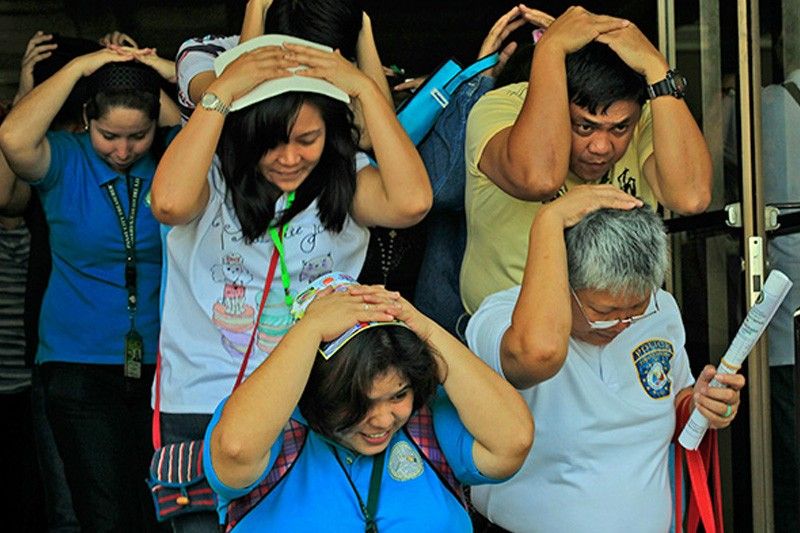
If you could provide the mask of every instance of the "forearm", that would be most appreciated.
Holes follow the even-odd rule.
[[[539,44],[535,49],[529,83],[529,89],[519,116],[509,132],[503,160],[503,169],[512,190],[505,191],[520,199],[536,201],[550,199],[563,184],[568,171],[571,145],[571,129],[564,53]]]
[[[36,87],[15,105],[0,127],[0,147],[5,154],[11,167],[20,178],[28,180],[37,179],[43,176],[49,165],[49,153],[47,149],[45,136],[54,117],[65,101],[75,84],[82,76],[81,70],[76,61],[72,61],[43,83]]]
[[[357,62],[359,69],[375,82],[381,93],[391,106],[393,102],[391,93],[376,46],[370,18],[365,14],[363,18],[363,22],[356,49],[357,57]]]
[[[151,193],[151,206],[153,214],[160,222],[171,225],[186,224],[197,216],[208,201],[209,189],[207,177],[225,119],[220,113],[199,107],[193,113],[190,119],[170,144],[161,159],[154,175]]]
[[[711,199],[712,164],[709,150],[702,134],[684,100],[667,96],[663,96],[650,101],[653,117],[653,154],[654,168],[649,169],[657,182],[655,189],[659,193],[659,201],[667,208],[682,214],[691,214],[705,211]]]
[[[429,210],[432,203],[432,191],[428,175],[418,151],[398,122],[395,114],[374,83],[370,82],[369,86],[359,97],[364,114],[366,125],[372,139],[372,143],[380,174],[381,191],[388,210],[385,214],[384,226],[403,227],[412,225],[420,221]]]
[[[501,341],[501,362],[505,376],[515,387],[523,390],[548,379],[557,373],[563,365],[567,352],[572,318],[563,223],[545,207],[537,214],[531,229],[528,257],[520,294],[512,316],[512,323]]]
[[[272,0],[249,0],[246,6],[239,42],[240,44],[255,37],[261,36],[264,31],[264,22],[266,12]]]
[[[476,465],[481,472],[489,477],[500,478],[514,474],[527,454],[533,440],[533,420],[526,404],[510,384],[481,361],[460,342],[431,320],[429,341],[440,355],[443,361],[444,387],[466,428],[475,439],[473,454]]]
[[[160,92],[160,110],[158,122],[159,126],[165,126],[169,127],[177,125],[180,123],[180,112],[174,101],[162,90]]]
[[[234,487],[244,487],[253,482],[264,470],[268,464],[270,450],[295,408],[306,385],[321,339],[320,335],[301,321],[291,329],[271,354],[230,397],[225,406],[219,422],[211,434],[211,451],[216,473],[225,484]]]

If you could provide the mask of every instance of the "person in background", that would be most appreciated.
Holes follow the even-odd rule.
[[[800,527],[800,459],[796,439],[797,385],[795,381],[795,352],[794,313],[800,305],[800,233],[795,233],[768,238],[768,255],[770,268],[781,270],[795,283],[779,308],[768,329],[772,434],[774,515],[776,531],[797,531]],[[763,183],[764,199],[769,204],[800,203],[800,158],[798,154],[800,139],[795,125],[800,118],[800,70],[793,70],[783,84],[772,84],[763,88],[761,95]]]
[[[15,177],[14,191],[35,187],[41,198],[50,231],[53,268],[42,306],[37,362],[41,369],[48,418],[52,426],[81,528],[90,531],[146,531],[156,529],[151,499],[143,484],[151,451],[147,432],[150,425],[149,388],[158,331],[157,298],[160,275],[160,243],[157,224],[143,202],[160,152],[166,142],[166,132],[157,128],[160,106],[160,79],[174,76],[172,64],[146,51],[140,52],[104,49],[75,58],[18,102],[0,128],[0,147]],[[87,76],[91,95],[85,107],[85,133],[47,131],[77,82]]]
[[[467,181],[465,197],[467,228],[467,241],[460,279],[461,298],[467,312],[473,314],[485,296],[521,283],[527,249],[526,233],[542,204],[581,183],[610,184],[643,199],[655,209],[656,203],[679,213],[703,212],[711,198],[711,161],[707,145],[683,98],[685,78],[671,68],[665,58],[630,21],[589,12],[582,7],[571,7],[552,22],[541,16],[539,24],[547,27],[534,49],[529,81],[501,87],[484,95],[472,109],[467,123],[466,154]]]
[[[376,47],[370,19],[357,0],[308,0],[301,2],[286,0],[249,0],[246,5],[241,34],[225,37],[209,36],[187,40],[181,46],[177,54],[178,100],[184,121],[188,119],[210,84],[216,77],[213,66],[214,59],[223,52],[265,33],[284,34],[316,42],[339,50],[343,56],[353,61],[377,85],[388,102],[392,102],[391,95]],[[361,148],[371,147],[361,111],[355,106],[356,120],[362,135]]]

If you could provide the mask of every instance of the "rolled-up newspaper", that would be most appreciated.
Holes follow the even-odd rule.
[[[717,374],[732,374],[737,372],[764,331],[793,284],[786,275],[777,270],[773,270],[769,275],[757,300],[746,316],[733,340],[717,368]],[[704,435],[708,428],[709,422],[696,408],[678,438],[680,444],[685,448],[691,450],[697,449]],[[713,387],[725,387],[714,378],[709,385]]]

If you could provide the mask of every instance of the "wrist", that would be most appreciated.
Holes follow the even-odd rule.
[[[662,58],[655,59],[645,67],[643,74],[648,85],[656,83],[664,79],[670,68],[669,64]]]
[[[228,107],[233,103],[234,97],[232,91],[227,88],[224,83],[218,83],[215,81],[210,84],[203,93],[203,94],[211,93],[217,96],[222,103]]]

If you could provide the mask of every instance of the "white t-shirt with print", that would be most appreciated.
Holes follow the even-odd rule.
[[[473,487],[472,496],[475,507],[497,525],[514,532],[560,532],[569,531],[663,533],[670,528],[672,510],[668,465],[668,451],[675,424],[674,398],[679,391],[693,383],[687,355],[684,346],[685,334],[677,304],[669,293],[659,290],[656,294],[660,312],[633,324],[605,346],[594,346],[570,337],[568,354],[561,370],[551,379],[520,392],[532,411],[536,426],[534,444],[521,470],[509,481],[497,485]],[[470,348],[501,375],[500,343],[511,322],[512,313],[520,290],[518,286],[487,297],[467,326],[467,340]]]
[[[231,392],[253,330],[257,328],[246,375],[253,371],[268,355],[292,324],[278,265],[260,321],[257,314],[274,246],[268,234],[249,245],[245,241],[231,201],[226,199],[224,182],[216,158],[209,172],[210,198],[204,212],[191,223],[171,228],[166,237],[167,259],[168,263],[160,342],[161,358],[161,411],[168,413],[195,413],[212,414],[220,401]],[[348,216],[340,233],[326,231],[317,214],[317,202],[314,201],[288,223],[284,236],[285,257],[290,278],[290,293],[296,295],[318,276],[336,270],[358,277],[366,255],[369,232]],[[358,153],[356,163],[357,172],[369,164],[366,155]],[[277,202],[276,213],[285,208],[285,194]]]

